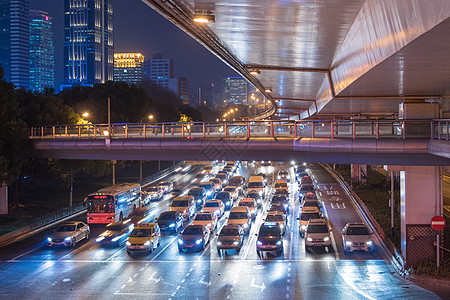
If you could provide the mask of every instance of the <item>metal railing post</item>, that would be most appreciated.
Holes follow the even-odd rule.
[[[188,128],[189,136],[191,136],[191,127],[193,126],[189,125],[188,124]]]
[[[144,139],[146,139],[146,124],[145,123],[141,126],[143,126],[143,130],[142,128],[143,132]]]
[[[44,126],[42,126],[41,129],[41,138],[44,139]]]
[[[78,126],[78,138],[81,139],[81,126]]]
[[[271,121],[271,125],[270,129],[271,133],[271,137],[274,138],[274,121]]]
[[[356,139],[356,126],[355,121],[352,121],[352,138],[355,139]]]
[[[127,140],[128,138],[128,124],[126,124],[125,127],[125,136]]]
[[[247,138],[250,138],[250,122],[247,122]]]
[[[295,119],[294,124],[294,137],[297,138],[297,122]]]
[[[331,139],[334,139],[334,121],[331,121]]]
[[[162,127],[162,137],[164,140],[165,136],[165,125],[163,122]]]
[[[207,137],[206,136],[206,127],[204,121],[202,124],[203,134],[203,138]]]
[[[94,123],[93,127],[94,135],[94,139],[96,139],[96,127]],[[109,134],[110,136],[110,131]]]
[[[34,127],[31,127],[30,130],[30,137],[33,138],[34,132]]]
[[[438,140],[442,139],[440,138],[441,134],[440,123],[440,121],[438,121],[438,126],[437,130]]]
[[[311,138],[314,138],[315,136],[315,126],[314,121],[311,121],[312,130],[312,134]]]
[[[229,137],[228,136],[228,124],[229,123],[225,122],[225,138]]]
[[[55,126],[52,126],[52,136],[54,140],[56,135],[56,130]]]
[[[65,137],[67,140],[68,136],[68,126],[65,126]]]
[[[186,137],[185,136],[184,129],[184,124],[183,123],[181,124],[182,128],[182,138]]]
[[[376,121],[376,138],[378,141],[379,137],[379,121]]]
[[[448,121],[446,121],[446,139],[448,142],[449,138],[449,128]]]
[[[406,139],[406,128],[405,121],[402,121],[402,139]]]

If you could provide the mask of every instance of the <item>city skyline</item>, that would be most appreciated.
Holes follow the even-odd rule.
[[[165,56],[176,61],[174,72],[174,77],[186,77],[189,83],[191,96],[199,86],[213,83],[218,86],[222,85],[223,77],[240,76],[198,43],[139,0],[125,1],[114,1],[114,53],[133,52],[138,52],[147,57],[151,57],[153,52],[162,52]],[[57,90],[64,80],[63,73],[64,14],[64,1],[38,0],[30,0],[30,9],[37,9],[47,11],[53,20],[55,52],[55,85]]]

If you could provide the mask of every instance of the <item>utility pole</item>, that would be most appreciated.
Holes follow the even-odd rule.
[[[394,171],[390,171],[391,183],[391,187],[390,196],[391,217],[391,237],[394,237]]]
[[[140,160],[140,173],[139,180],[142,181],[143,175],[143,169],[142,171],[143,166],[143,162],[144,161]]]
[[[73,173],[72,162],[70,162],[70,185],[69,202],[69,206],[72,207],[73,205]]]

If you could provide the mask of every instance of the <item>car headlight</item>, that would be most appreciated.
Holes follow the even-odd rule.
[[[372,246],[373,242],[372,244],[372,241],[368,241],[365,243],[369,246]]]
[[[72,237],[68,236],[70,237],[66,237],[65,240],[66,241],[71,241],[72,239]]]
[[[173,223],[168,226],[172,228],[175,227],[176,224],[174,223]]]
[[[329,241],[330,238],[328,237],[326,237],[322,240],[325,242]]]
[[[196,201],[198,202],[196,203],[202,203],[202,200],[200,199]]]
[[[200,245],[202,243],[202,239],[198,239],[196,242],[197,245]]]
[[[216,210],[215,213],[217,215],[219,215],[220,214],[220,210]]]
[[[245,229],[248,229],[249,226],[248,223],[245,223],[245,225],[244,223],[242,227]]]
[[[240,243],[238,241],[234,241],[233,244],[233,245],[237,245],[236,246]]]
[[[180,245],[183,244],[183,240],[181,239],[179,239],[178,242]]]
[[[104,240],[105,238],[106,237],[102,236],[98,238],[97,237],[96,242],[100,242]]]
[[[127,246],[131,246],[131,244],[128,240],[126,243]]]
[[[219,241],[218,240],[217,245],[221,246],[219,245],[221,245],[223,244]]]
[[[313,240],[310,236],[309,238],[308,236],[307,241],[312,242]]]
[[[307,226],[308,225],[301,225],[301,230],[306,230]]]
[[[281,176],[276,177],[279,179],[281,179]]]
[[[112,239],[110,240],[113,242],[115,242],[121,238],[121,236],[117,236]]]
[[[263,202],[261,200],[257,200],[257,203],[260,204]]]
[[[263,192],[261,189],[258,193],[261,197],[263,193]]]
[[[230,205],[230,201],[228,201],[227,200],[226,205]]]
[[[289,208],[288,207],[288,204],[284,204],[285,209]]]
[[[350,246],[353,244],[349,241],[346,241],[345,244],[346,246]]]
[[[284,227],[284,225],[282,224],[280,224],[280,228],[283,229]]]
[[[260,246],[264,245],[263,244],[261,241],[257,241],[257,245]]]
[[[144,244],[144,246],[149,246],[150,245],[150,241],[146,241]]]
[[[48,242],[52,242],[52,238],[50,237],[48,237],[47,240]]]
[[[299,198],[303,198],[304,196],[304,194],[303,193],[299,193]]]
[[[280,240],[276,242],[277,247],[278,246],[282,244],[282,241]]]

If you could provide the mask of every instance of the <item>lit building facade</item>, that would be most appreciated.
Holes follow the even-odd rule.
[[[224,79],[224,94],[227,106],[228,105],[243,104],[247,104],[248,94],[249,89],[247,80],[241,77],[228,77]]]
[[[169,78],[169,84],[168,88],[176,94],[182,102],[182,104],[189,104],[189,87],[187,79],[183,77],[178,77],[180,78]]]
[[[122,81],[128,83],[129,85],[134,84],[138,84],[143,81],[144,71],[144,56],[140,53],[114,53],[114,81]]]
[[[52,27],[52,23],[51,19],[46,12],[35,10],[30,10],[30,70],[30,89],[34,91],[43,92],[44,88],[54,88],[55,83],[54,66],[54,49]]]
[[[151,59],[145,61],[144,71],[144,75],[148,78],[153,82],[167,89],[169,88],[169,79],[174,78],[173,73],[173,60],[169,59],[163,58],[161,52],[155,52]]]
[[[0,0],[0,63],[3,67],[6,81],[13,83],[17,87],[22,87],[29,88],[29,70],[30,66],[29,53],[29,0]]]
[[[84,86],[91,86],[97,83],[102,83],[113,80],[114,72],[113,16],[113,0],[65,0],[65,19],[64,68],[65,82],[61,89],[77,85]]]

